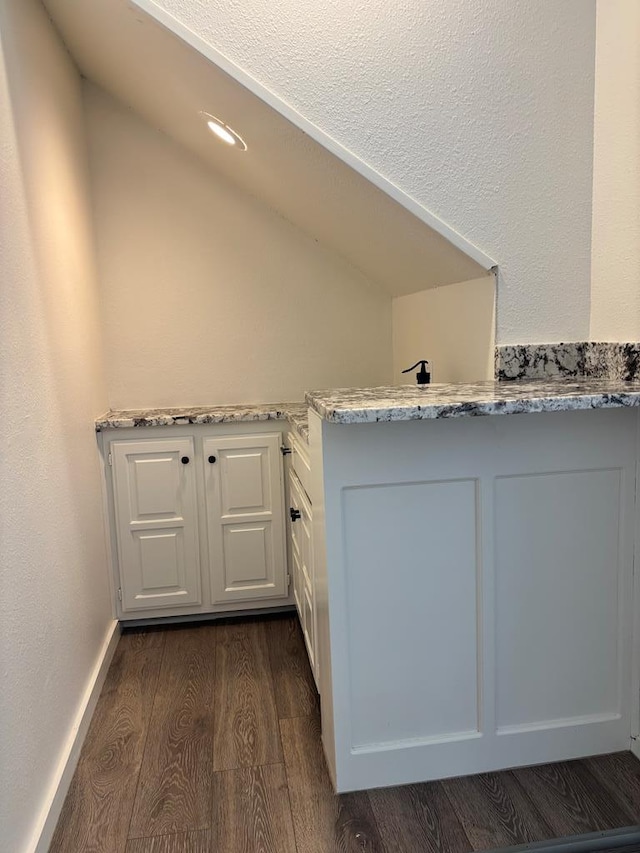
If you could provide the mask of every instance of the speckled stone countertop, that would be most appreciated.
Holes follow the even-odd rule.
[[[287,418],[297,433],[302,437],[304,441],[308,443],[309,439],[308,410],[308,403],[292,403],[287,405],[286,410]]]
[[[544,412],[640,406],[640,381],[629,382],[608,380],[578,379],[571,381],[520,381],[504,382],[490,381],[467,384],[435,384],[419,387],[415,385],[354,389],[337,389],[307,392],[306,397],[309,406],[328,422],[350,424]]]
[[[95,421],[96,432],[110,429],[197,424],[210,424],[276,420],[287,420],[301,437],[308,442],[308,408],[306,403],[295,402],[291,403],[245,405],[227,405],[223,406],[110,411]]]

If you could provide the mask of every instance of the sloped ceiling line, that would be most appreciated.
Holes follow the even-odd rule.
[[[353,265],[393,297],[481,277],[496,266],[496,262],[318,128],[150,0],[42,0],[83,74],[212,168]],[[233,150],[213,138],[201,117],[202,110],[217,116],[237,131],[249,144],[246,153]]]
[[[497,263],[486,254],[406,193],[356,156],[260,83],[151,0],[132,0],[132,2],[216,65],[226,73],[301,130],[426,224],[488,272],[497,267]]]

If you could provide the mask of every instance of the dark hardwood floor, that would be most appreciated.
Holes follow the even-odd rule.
[[[50,849],[52,853],[344,853],[359,851],[394,853],[465,853],[582,833],[640,824],[640,763],[629,753],[415,785],[335,796],[331,790],[320,743],[319,705],[296,617],[292,616],[123,633],[113,661]]]

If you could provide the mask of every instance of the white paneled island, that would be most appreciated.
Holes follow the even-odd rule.
[[[317,636],[324,750],[336,790],[343,791],[398,784],[629,749],[638,730],[637,603],[633,580],[640,384],[583,381],[546,383],[495,383],[314,392],[308,394]]]

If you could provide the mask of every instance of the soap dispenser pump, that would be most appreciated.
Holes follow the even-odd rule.
[[[417,385],[423,385],[430,384],[431,380],[431,375],[426,366],[430,363],[426,360],[421,360],[407,369],[402,371],[403,374],[408,373],[420,366],[420,370],[416,374]]]

